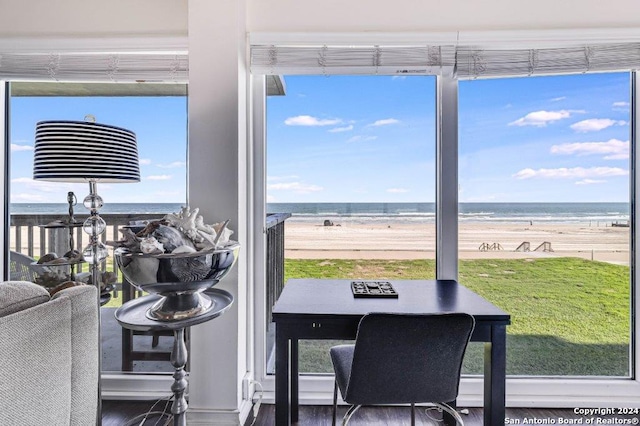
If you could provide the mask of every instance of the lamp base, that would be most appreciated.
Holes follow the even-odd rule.
[[[176,321],[186,319],[194,318],[198,316],[203,315],[215,308],[215,303],[208,295],[198,292],[194,293],[173,294],[161,297],[146,313],[148,319],[160,321]]]

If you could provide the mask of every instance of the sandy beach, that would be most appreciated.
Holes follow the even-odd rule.
[[[460,259],[554,257],[569,256],[628,265],[630,228],[626,227],[613,227],[610,223],[590,224],[562,224],[552,223],[528,224],[485,222],[460,222],[459,227],[459,255]],[[414,224],[401,223],[383,224],[340,223],[335,221],[333,226],[325,226],[321,223],[308,223],[289,220],[285,226],[285,257],[316,259],[320,258],[375,259],[433,259],[435,255],[435,227],[434,223]],[[524,243],[529,243],[529,251],[515,251]]]
[[[459,258],[464,259],[489,258],[520,258],[568,256],[629,265],[629,245],[630,229],[626,227],[613,227],[610,223],[590,224],[524,223],[478,222],[460,222],[459,227]],[[294,220],[285,221],[285,254],[286,258],[309,259],[338,258],[351,259],[433,259],[435,255],[435,223],[361,223],[350,221],[334,221],[334,226],[324,226],[322,221],[314,222],[302,222]],[[39,254],[39,228],[35,228],[33,242],[35,256]],[[27,228],[22,227],[21,249],[25,250],[28,240]],[[15,250],[15,228],[11,228],[11,249]],[[113,229],[109,227],[106,234],[107,241],[114,239]],[[522,244],[529,242],[529,251],[516,251]],[[76,247],[83,247],[88,241],[83,234],[83,242],[76,241]],[[480,250],[484,244],[487,250]]]

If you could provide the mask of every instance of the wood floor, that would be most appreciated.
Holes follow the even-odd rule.
[[[576,424],[585,424],[587,417],[596,419],[593,424],[607,424],[606,420],[598,421],[597,419],[638,419],[639,415],[631,416],[614,415],[600,416],[595,415],[591,416],[573,414],[573,409],[515,409],[507,408],[506,418],[512,420],[504,424],[570,424],[570,420],[561,423],[561,419],[573,419],[577,420]],[[147,413],[155,401],[103,401],[103,426],[139,426],[142,418],[133,423],[129,422],[137,416]],[[364,407],[355,414],[349,424],[353,426],[370,426],[381,425],[406,426],[410,425],[410,410],[405,407]],[[296,425],[305,426],[331,426],[331,406],[300,406],[300,420]],[[274,426],[275,410],[273,405],[267,405],[263,404],[253,426]],[[417,408],[416,425],[442,425],[436,419],[440,418],[440,414],[432,411],[427,414],[425,408]],[[468,414],[462,416],[466,426],[481,426],[483,422],[481,408],[470,408]],[[148,419],[144,426],[165,425],[164,421],[156,422],[157,416]],[[163,411],[164,403],[156,405],[153,411]],[[346,406],[340,406],[338,412],[339,417],[346,411]],[[250,426],[252,419],[248,419],[246,426]],[[629,423],[634,425],[638,424],[637,420]]]

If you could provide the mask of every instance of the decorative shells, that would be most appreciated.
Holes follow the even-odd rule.
[[[197,251],[195,248],[188,246],[184,245],[176,248],[171,252],[175,254],[184,253],[193,253]]]
[[[202,216],[198,214],[200,209],[196,208],[192,211],[187,207],[183,207],[179,213],[174,213],[168,214],[165,218],[169,225],[177,229],[183,233],[200,249],[215,248],[220,244],[224,244],[228,242],[230,237],[233,232],[226,228],[227,221],[212,225],[205,224]]]
[[[60,257],[55,253],[48,253],[41,257],[37,262],[38,264],[45,265],[64,265],[81,262],[83,259],[82,253],[77,250],[71,250]]]
[[[162,254],[165,250],[163,244],[153,237],[148,237],[140,240],[140,249],[142,253],[149,254]]]
[[[178,213],[167,214],[163,219],[151,221],[138,227],[139,232],[135,233],[132,229],[128,228],[121,229],[123,239],[116,241],[108,241],[107,244],[116,247],[126,248],[130,253],[160,254],[175,253],[193,253],[207,249],[215,249],[229,244],[232,231],[227,228],[228,220],[212,225],[206,225],[197,208],[192,210],[188,207],[182,207]]]
[[[63,255],[64,258],[68,260],[68,262],[72,263],[76,263],[82,261],[83,259],[82,253],[79,251],[74,249],[69,251]]]
[[[177,247],[184,246],[189,246],[194,248],[193,242],[182,232],[176,228],[169,226],[161,225],[150,235],[163,245],[163,252],[172,253]]]
[[[54,261],[54,260],[58,258],[58,256],[54,253],[48,253],[39,258],[40,259],[36,262],[39,264],[43,264]]]
[[[140,244],[141,238],[138,238],[132,230],[128,228],[123,228],[119,230],[123,235],[123,239],[116,241],[107,241],[106,244],[115,247],[121,247],[126,248],[132,252],[140,252]]]

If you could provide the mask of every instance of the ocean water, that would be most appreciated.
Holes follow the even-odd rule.
[[[101,214],[131,213],[146,214],[154,214],[163,215],[169,213],[178,212],[183,204],[175,203],[105,203],[100,210]],[[64,203],[10,203],[10,214],[58,214],[65,215],[68,211],[68,204]],[[89,212],[82,204],[81,199],[74,208],[75,212],[80,215],[84,215]]]
[[[629,221],[630,203],[459,203],[459,218],[461,222],[528,222],[573,223],[606,222],[611,223]],[[269,203],[267,207],[267,213],[292,213],[291,220],[303,222],[315,222],[325,219],[354,223],[373,222],[388,223],[435,222],[435,203]]]
[[[461,222],[538,222],[561,223],[587,223],[592,222],[623,223],[629,220],[630,203],[459,203],[459,217]],[[435,222],[435,203],[268,203],[267,213],[292,213],[291,221],[322,223],[324,219],[336,221],[359,223],[373,222],[388,223]],[[134,204],[116,203],[107,203],[99,212],[103,214],[121,213],[156,214],[160,216],[167,213],[179,211],[182,205],[174,203],[138,203]],[[10,204],[10,213],[15,214],[67,214],[67,204],[21,203]],[[74,208],[79,215],[87,212],[81,204]]]

